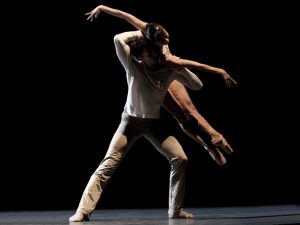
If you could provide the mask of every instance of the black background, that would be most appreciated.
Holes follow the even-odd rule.
[[[235,151],[231,156],[226,156],[228,163],[223,167],[218,166],[202,147],[187,137],[180,129],[173,118],[162,109],[162,115],[184,148],[189,160],[187,179],[185,207],[245,205],[276,204],[290,204],[299,203],[299,186],[297,182],[299,167],[297,156],[298,147],[296,110],[297,106],[295,85],[292,78],[297,76],[298,70],[289,71],[294,62],[289,59],[295,49],[292,7],[271,4],[262,6],[259,2],[195,1],[187,0],[182,2],[148,0],[142,1],[86,1],[33,6],[38,10],[23,11],[8,30],[12,36],[8,45],[9,50],[5,62],[7,66],[3,108],[5,112],[3,143],[1,170],[1,199],[0,210],[37,210],[76,209],[88,179],[103,158],[113,134],[119,123],[126,97],[127,89],[124,71],[116,56],[112,38],[116,33],[135,29],[124,21],[103,13],[94,22],[86,21],[85,14],[101,3],[127,11],[148,22],[155,21],[165,26],[170,34],[170,49],[175,55],[223,68],[239,83],[236,89],[227,89],[221,79],[212,74],[195,71],[204,83],[204,87],[200,92],[188,91],[198,109],[212,125],[225,136]],[[167,207],[169,170],[168,162],[145,139],[139,139],[131,149],[105,190],[97,208],[132,208]]]

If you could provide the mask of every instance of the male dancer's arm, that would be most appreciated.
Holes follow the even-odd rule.
[[[128,61],[128,59],[130,55],[130,48],[128,44],[127,44],[132,38],[137,37],[141,37],[142,35],[142,33],[138,30],[136,31],[129,31],[117,34],[114,37],[114,42],[116,50],[116,53],[123,66],[126,70],[127,67]]]

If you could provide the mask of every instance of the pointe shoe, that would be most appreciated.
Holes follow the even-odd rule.
[[[214,161],[221,166],[223,166],[227,162],[224,156],[219,150],[219,149],[210,143],[203,140],[203,138],[198,135],[197,136],[197,142],[199,142],[205,149],[209,154]],[[210,144],[207,144],[208,143]]]
[[[78,222],[89,221],[90,219],[89,220],[89,216],[90,215],[86,214],[80,212],[76,212],[74,215],[69,218],[69,221],[72,222]]]
[[[211,157],[215,162],[221,166],[223,166],[227,162],[225,157],[224,156],[219,150],[218,148],[213,146],[209,146],[207,149],[208,152]]]
[[[187,219],[195,217],[193,215],[193,214],[186,212],[183,208],[179,210],[179,212],[169,217],[172,218],[187,218]]]
[[[218,135],[213,135],[211,139],[211,143],[215,146],[220,147],[226,151],[226,153],[231,154],[233,153],[233,150],[226,140],[221,134],[216,134]]]

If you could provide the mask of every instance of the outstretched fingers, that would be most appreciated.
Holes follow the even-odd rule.
[[[229,154],[232,154],[233,152],[233,150],[229,144],[228,143],[225,145],[221,147]]]
[[[91,20],[92,23],[93,19],[93,11],[86,13],[85,15],[89,16],[87,18],[87,20]]]
[[[237,83],[233,78],[229,77],[225,79],[226,86],[230,88],[232,88],[238,85],[237,84]]]
[[[214,146],[219,147],[220,147],[228,154],[232,154],[233,152],[233,150],[224,137],[220,134],[213,136],[211,142]]]
[[[233,153],[233,149],[231,147],[224,138],[219,141],[212,144],[219,147],[221,147],[227,154],[231,154]]]
[[[97,9],[99,8],[95,9],[87,13],[84,14],[87,15],[88,15],[87,20],[90,20],[92,22],[94,18],[95,20],[98,16],[100,12],[101,11]]]

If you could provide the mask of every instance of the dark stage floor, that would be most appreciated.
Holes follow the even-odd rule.
[[[295,224],[300,224],[300,205],[271,205],[269,206],[225,207],[203,208],[192,208],[186,209],[194,214],[195,218],[191,219],[168,219],[167,214],[167,209],[114,209],[96,210],[93,214],[90,222],[74,223],[69,223],[68,218],[75,212],[70,210],[66,211],[18,211],[0,212],[0,224],[3,225],[58,225],[62,224],[83,225],[89,224],[94,225],[134,225],[138,224],[145,225],[190,225],[188,224],[211,225],[248,224],[255,225],[259,224],[262,225]]]

